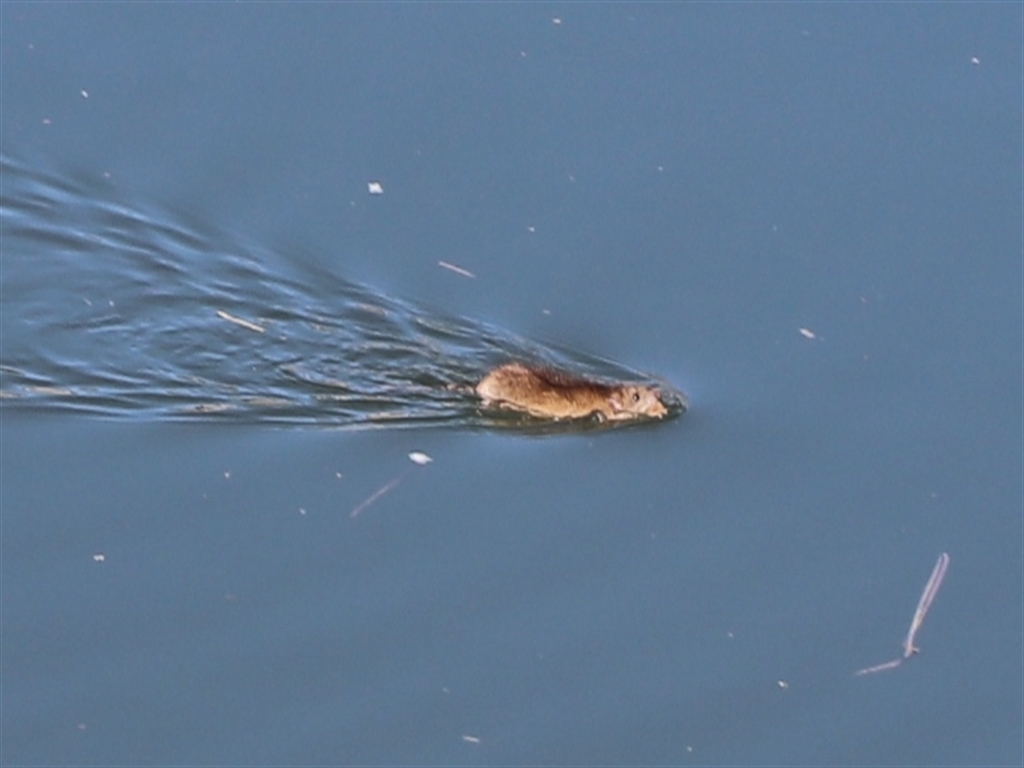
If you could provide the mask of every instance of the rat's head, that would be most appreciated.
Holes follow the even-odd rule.
[[[612,419],[627,419],[640,417],[661,418],[668,414],[668,410],[660,398],[660,391],[656,388],[643,385],[625,385],[615,389],[610,396],[609,401],[613,412]]]

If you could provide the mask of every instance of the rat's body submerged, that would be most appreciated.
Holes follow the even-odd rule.
[[[578,419],[596,416],[602,420],[618,421],[648,418],[662,418],[669,413],[657,388],[640,384],[607,384],[580,379],[561,372],[548,369],[527,367],[519,363],[509,363],[491,370],[476,386],[475,391],[483,399],[485,407],[496,407],[522,411],[541,418],[558,419]]]

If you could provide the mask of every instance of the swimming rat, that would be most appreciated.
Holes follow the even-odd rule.
[[[647,418],[662,418],[669,413],[657,388],[641,384],[606,384],[582,379],[560,371],[537,367],[528,367],[519,363],[507,363],[491,370],[475,387],[475,392],[484,402],[484,407],[495,407],[522,411],[537,417],[553,419],[580,419],[596,415],[600,420],[619,421]]]

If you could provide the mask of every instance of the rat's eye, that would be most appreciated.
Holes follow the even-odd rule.
[[[634,391],[632,394],[632,399],[634,403],[638,403],[640,400],[640,396],[639,392]]]

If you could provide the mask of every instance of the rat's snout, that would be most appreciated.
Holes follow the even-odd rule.
[[[689,400],[686,394],[680,390],[673,388],[666,390],[659,388],[657,392],[660,401],[666,408],[683,412],[687,411],[689,407]]]

